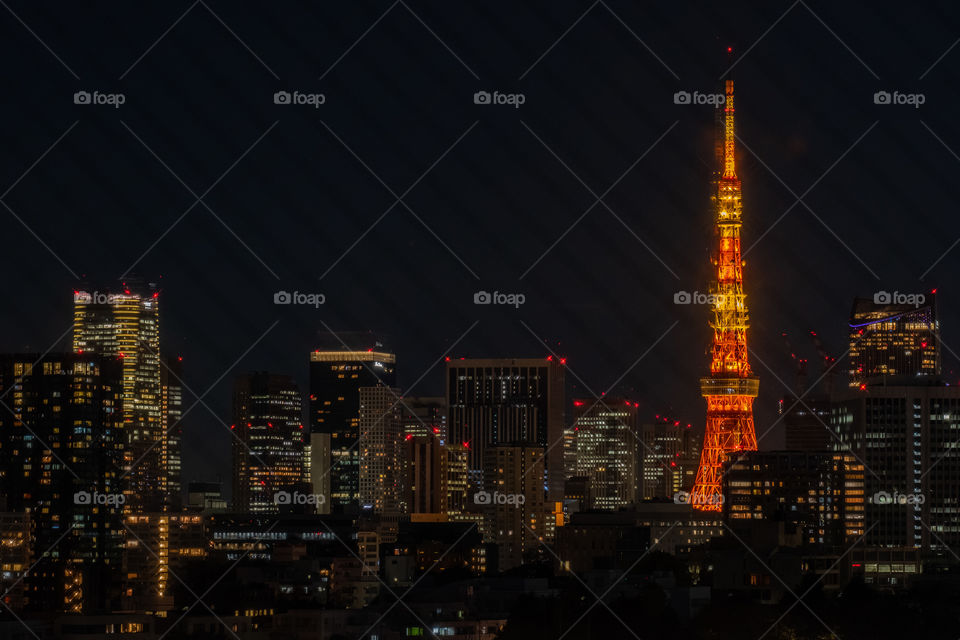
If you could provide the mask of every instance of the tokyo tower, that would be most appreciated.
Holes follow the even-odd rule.
[[[716,213],[716,254],[712,261],[715,268],[716,282],[712,290],[713,318],[710,325],[713,330],[710,375],[700,380],[701,392],[707,403],[706,428],[700,462],[690,502],[695,509],[706,511],[722,511],[721,483],[724,460],[729,453],[757,450],[757,442],[752,411],[753,399],[758,396],[759,380],[753,374],[749,365],[746,335],[749,324],[743,281],[741,247],[741,183],[736,174],[733,81],[727,79],[722,117],[722,145],[717,154],[722,160],[722,173],[716,182],[717,188],[712,198]]]

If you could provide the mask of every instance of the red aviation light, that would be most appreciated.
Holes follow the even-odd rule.
[[[439,428],[434,426],[432,429],[433,433],[435,434],[439,434],[440,431]]]
[[[447,362],[451,361],[451,359],[448,355],[446,358],[445,356],[445,361],[447,361]]]
[[[469,441],[463,441],[462,444],[462,446],[468,449],[470,448],[469,443]]]
[[[547,361],[551,361],[553,360],[553,356],[551,355],[550,355],[546,357]]]
[[[577,407],[584,406],[585,403],[584,402],[579,400],[575,400],[573,405]]]
[[[561,364],[565,365],[566,363],[566,358],[561,358],[560,361]]]
[[[412,435],[414,434],[408,434],[405,436],[405,440],[408,441],[412,440],[414,436]]]

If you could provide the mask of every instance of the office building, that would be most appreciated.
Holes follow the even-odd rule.
[[[21,599],[30,610],[84,612],[98,611],[118,606],[120,567],[124,536],[122,515],[128,496],[124,469],[129,469],[122,411],[123,364],[119,358],[100,357],[93,354],[52,353],[44,354],[7,354],[0,356],[0,392],[8,409],[0,413],[0,475],[7,510],[30,521],[29,552],[36,563],[22,581]],[[25,551],[21,547],[12,553],[19,556]]]
[[[235,510],[246,512],[276,512],[282,507],[301,507],[311,512],[316,501],[298,502],[293,495],[310,493],[303,482],[304,430],[302,422],[302,400],[296,382],[289,376],[257,372],[238,377],[234,386],[233,409],[234,420],[231,427],[236,437],[232,440],[233,456],[233,504]]]
[[[724,519],[738,535],[754,546],[766,548],[813,545],[842,547],[853,543],[864,533],[865,501],[864,465],[850,453],[827,451],[754,451],[730,455],[724,479]]]
[[[536,557],[541,552],[541,543],[552,540],[554,532],[544,495],[542,484],[544,464],[544,452],[542,448],[522,444],[514,445],[502,444],[486,448],[484,455],[484,491],[474,495],[474,501],[483,507],[486,521],[486,541],[496,544],[498,548],[499,571],[510,569]]]
[[[398,400],[400,393],[398,389],[382,386],[360,387],[359,393],[360,401],[359,475],[361,512],[399,519],[400,514],[407,512],[403,493],[404,469],[401,410]]]
[[[164,510],[168,495],[168,474],[164,459],[166,422],[163,415],[161,381],[159,322],[159,291],[155,284],[129,280],[115,291],[85,289],[74,291],[73,352],[84,355],[98,355],[121,358],[123,372],[122,407],[127,451],[129,458],[129,501],[125,508],[131,512],[147,512]]]
[[[423,436],[429,435],[440,437],[443,441],[447,438],[447,411],[445,397],[405,397],[401,403],[402,434],[406,435]]]
[[[897,386],[870,385],[864,390],[854,388],[836,396],[830,423],[841,441],[837,447],[856,456],[865,466],[866,519],[866,545],[880,547],[915,547],[923,550],[946,551],[960,544],[960,452],[956,445],[960,428],[960,388],[930,380],[925,383]]]
[[[166,357],[161,360],[161,405],[164,424],[165,436],[161,444],[161,464],[166,470],[167,503],[170,511],[177,512],[182,507],[181,482],[181,469],[182,453],[181,448],[183,428],[181,417],[183,413],[183,376],[182,357]]]
[[[850,341],[849,357],[850,367],[849,387],[886,383],[909,384],[911,379],[934,378],[940,375],[941,367],[939,326],[936,313],[936,296],[935,292],[905,296],[899,293],[879,292],[873,299],[855,298],[849,321]]]
[[[461,359],[448,361],[446,370],[450,439],[469,448],[469,464],[473,480],[479,485],[482,481],[484,454],[488,447],[502,444],[523,443],[529,447],[540,447],[546,452],[544,482],[550,502],[562,501],[564,478],[563,432],[564,426],[564,362],[552,357],[544,359]]]
[[[602,401],[587,399],[574,399],[574,429],[576,433],[576,475],[588,478],[591,489],[590,509],[615,510],[636,500],[637,468],[637,405],[623,399],[605,397]]]
[[[359,498],[359,427],[360,388],[381,384],[393,388],[396,383],[395,370],[396,358],[394,354],[372,348],[368,350],[348,350],[314,351],[310,353],[309,449],[310,473],[314,493],[331,496],[326,505],[334,512],[341,512],[344,508],[357,506]]]

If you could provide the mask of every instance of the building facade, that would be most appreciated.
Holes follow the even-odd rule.
[[[880,382],[886,379],[894,383],[912,378],[935,378],[940,375],[941,366],[939,325],[937,320],[935,292],[920,295],[923,301],[918,298],[911,303],[900,303],[892,298],[896,293],[880,292],[873,299],[855,298],[850,317],[849,386],[854,387]]]
[[[86,355],[91,354],[122,358],[123,376],[123,420],[129,458],[129,501],[126,506],[130,512],[162,511],[168,498],[168,472],[164,463],[166,421],[163,416],[161,382],[159,317],[159,290],[154,283],[128,281],[115,291],[81,290],[74,291],[73,352]]]
[[[246,512],[277,512],[282,507],[301,506],[312,512],[313,503],[299,502],[295,496],[309,493],[303,481],[305,432],[302,421],[302,399],[296,382],[289,376],[258,372],[238,377],[234,386],[232,430],[235,436],[232,443],[233,455],[233,503],[236,510]]]
[[[448,361],[446,369],[450,440],[469,448],[469,464],[473,479],[479,486],[483,481],[484,454],[488,447],[509,443],[524,443],[529,446],[543,448],[546,456],[544,483],[550,501],[561,501],[563,496],[564,472],[563,438],[564,420],[564,363],[553,357],[542,359],[461,359]]]
[[[839,438],[838,449],[850,452],[862,461],[865,471],[867,545],[879,547],[918,547],[924,550],[945,551],[960,543],[960,452],[956,446],[960,425],[960,388],[930,381],[926,384],[903,386],[868,385],[865,390],[853,389],[836,397],[830,421]]]
[[[314,493],[331,496],[326,505],[334,512],[359,505],[359,484],[360,388],[381,384],[393,388],[396,383],[395,371],[396,356],[391,353],[371,349],[359,350],[314,351],[310,353],[310,389],[309,412],[310,435],[308,453],[311,480]]]
[[[592,491],[589,509],[615,510],[635,501],[637,482],[637,405],[622,399],[604,397],[602,402],[589,399],[575,399],[573,403],[574,409],[574,427],[576,434],[576,475],[589,478]]]

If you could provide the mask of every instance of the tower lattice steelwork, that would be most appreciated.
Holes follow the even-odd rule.
[[[714,260],[716,283],[713,292],[713,342],[711,352],[710,376],[701,379],[701,392],[707,403],[706,429],[701,457],[691,500],[694,508],[707,511],[720,511],[722,466],[726,455],[733,452],[757,450],[757,442],[752,411],[753,400],[758,394],[759,381],[752,373],[748,360],[747,340],[748,314],[743,285],[741,246],[741,183],[736,174],[733,80],[726,80],[722,120],[722,146],[718,154],[722,159],[722,170],[713,199],[716,209],[716,224],[717,252]]]

